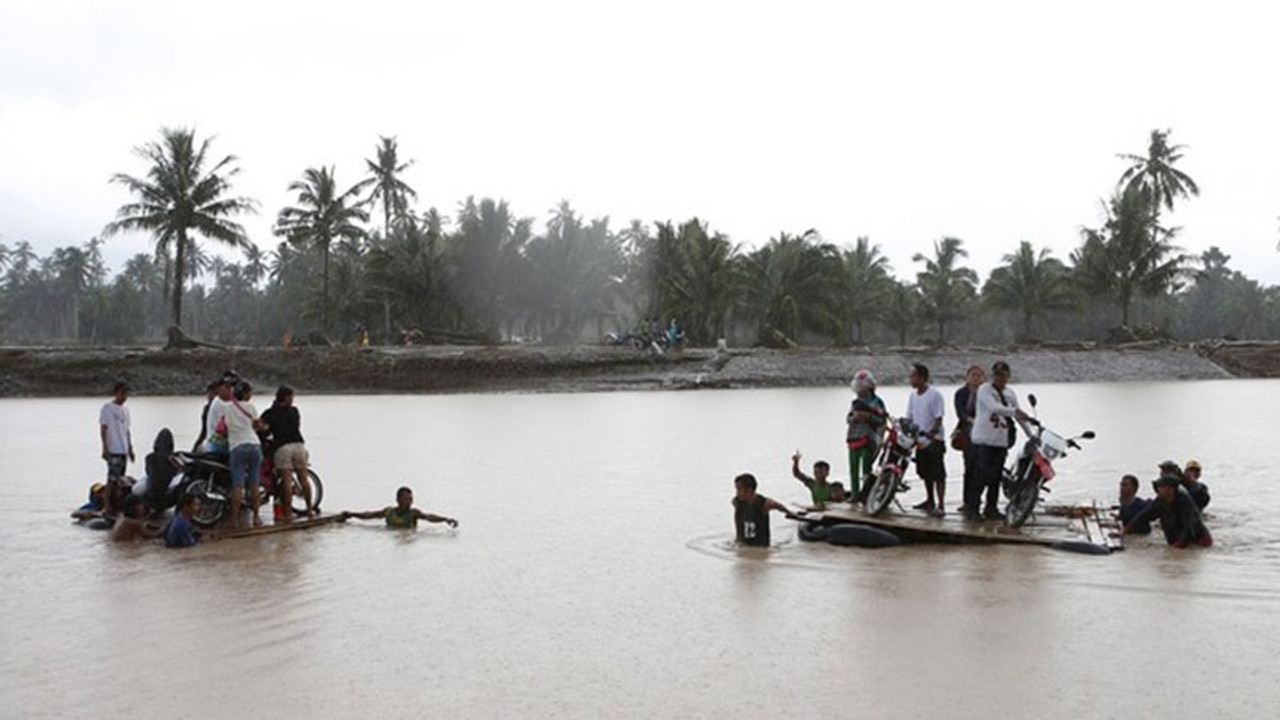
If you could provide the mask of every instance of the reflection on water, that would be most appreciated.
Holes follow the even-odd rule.
[[[1264,509],[1271,478],[1265,453],[1243,451],[1229,426],[1195,421],[1188,398],[1212,397],[1224,417],[1253,407],[1280,382],[1230,382],[1018,387],[1039,394],[1042,420],[1057,430],[1095,429],[1100,438],[1060,463],[1053,502],[1110,501],[1124,471],[1150,479],[1160,459],[1200,459],[1215,497],[1209,510],[1217,544],[1208,551],[1170,551],[1153,536],[1110,558],[1004,546],[908,546],[871,551],[798,542],[791,522],[774,517],[774,548],[742,549],[732,545],[731,477],[753,471],[767,495],[800,505],[806,493],[789,475],[789,454],[801,447],[808,463],[825,456],[841,476],[847,390],[431,397],[298,397],[309,445],[326,485],[327,511],[372,509],[391,504],[398,484],[412,485],[420,507],[460,518],[458,531],[432,525],[408,534],[363,521],[171,551],[152,545],[115,545],[65,519],[99,471],[94,425],[99,400],[1,401],[0,551],[7,579],[0,593],[0,707],[21,709],[17,716],[121,718],[186,709],[195,716],[266,711],[289,717],[464,717],[705,717],[729,713],[899,717],[1042,717],[1190,715],[1254,716],[1280,699],[1270,673],[1280,574],[1280,523]],[[136,446],[147,447],[156,429],[167,425],[189,444],[199,415],[198,400],[132,398]],[[1251,435],[1275,438],[1280,418],[1251,414]],[[1180,657],[1194,666],[1197,683],[1161,670]],[[905,408],[905,387],[883,393],[892,411]],[[98,678],[127,677],[126,691],[106,691]]]

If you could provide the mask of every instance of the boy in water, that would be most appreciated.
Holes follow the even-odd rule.
[[[446,523],[451,527],[457,527],[457,521],[451,518],[424,512],[413,507],[413,491],[405,485],[398,489],[396,496],[396,505],[377,510],[358,512],[343,511],[338,517],[336,521],[343,522],[350,518],[364,519],[366,520],[384,518],[388,528],[416,528],[418,520],[422,520],[433,523]]]
[[[792,475],[809,489],[813,505],[819,508],[824,507],[827,502],[842,502],[846,500],[845,492],[842,484],[838,482],[834,483],[828,483],[830,464],[822,459],[813,464],[813,477],[809,476],[803,473],[799,465],[801,455],[798,449],[792,457]]]
[[[751,473],[743,473],[734,478],[735,496],[732,501],[735,512],[734,517],[737,543],[750,546],[768,547],[771,541],[770,534],[769,512],[775,510],[783,512],[786,517],[795,520],[801,519],[792,513],[781,503],[756,493],[757,481]]]

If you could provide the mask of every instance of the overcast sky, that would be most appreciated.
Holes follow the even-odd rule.
[[[240,158],[235,191],[261,201],[261,214],[243,221],[254,241],[269,250],[273,218],[292,198],[285,188],[308,167],[334,164],[343,187],[359,180],[381,134],[398,136],[402,158],[417,160],[405,178],[419,192],[420,210],[433,205],[451,217],[465,196],[506,198],[516,213],[542,221],[561,198],[589,218],[608,215],[615,226],[698,216],[746,247],[811,228],[844,245],[863,235],[880,245],[901,278],[915,274],[911,256],[945,235],[963,238],[982,277],[1024,238],[1066,260],[1126,166],[1116,153],[1144,154],[1151,129],[1172,129],[1171,142],[1187,146],[1181,165],[1203,189],[1169,217],[1189,254],[1217,245],[1232,256],[1231,266],[1268,284],[1280,284],[1280,11],[1262,2],[775,2],[505,2],[310,1],[3,0],[0,4],[0,243],[31,242],[40,254],[94,237],[130,196],[107,180],[116,172],[146,173],[132,148],[157,139],[161,126],[185,126],[215,137],[213,153]],[[114,273],[130,255],[151,250],[148,237],[110,239],[105,252]]]

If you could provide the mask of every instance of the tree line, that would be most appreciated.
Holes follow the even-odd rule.
[[[334,166],[307,167],[288,187],[295,200],[275,214],[273,250],[249,238],[237,219],[260,210],[257,200],[234,195],[237,158],[212,154],[211,141],[182,128],[162,129],[159,139],[136,149],[145,173],[112,177],[131,196],[97,238],[39,257],[27,242],[0,246],[0,337],[8,344],[62,342],[108,345],[158,341],[173,326],[210,341],[244,345],[278,344],[285,338],[350,341],[364,327],[378,343],[417,337],[438,341],[580,343],[653,320],[677,319],[692,344],[711,345],[719,338],[773,346],[1058,341],[1160,335],[1188,340],[1223,337],[1275,339],[1280,333],[1280,290],[1247,278],[1217,246],[1197,256],[1184,255],[1176,243],[1179,230],[1163,222],[1176,203],[1200,193],[1195,181],[1177,167],[1185,147],[1169,143],[1169,131],[1152,131],[1146,153],[1118,155],[1125,163],[1096,227],[1083,227],[1079,245],[1064,259],[1023,240],[984,279],[968,263],[964,239],[942,236],[913,256],[912,267],[895,269],[869,237],[836,244],[814,230],[780,234],[749,250],[698,218],[612,227],[608,217],[586,219],[563,201],[541,222],[514,214],[505,200],[468,197],[448,217],[432,206],[420,211],[394,137],[381,137],[359,180],[344,187]],[[112,277],[102,261],[103,242],[124,233],[147,233],[154,252],[135,255]],[[209,250],[216,243],[241,250],[242,260],[228,261]]]

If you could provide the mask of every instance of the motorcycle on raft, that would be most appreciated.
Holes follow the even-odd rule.
[[[189,493],[197,493],[201,500],[200,509],[192,519],[193,523],[201,527],[214,527],[229,514],[232,489],[230,471],[226,463],[203,455],[179,451],[174,453],[173,457],[182,473],[182,478],[174,484],[175,497],[182,497]],[[312,468],[308,467],[306,480],[309,484],[311,502],[309,506],[298,473],[291,474],[291,508],[286,508],[296,516],[305,516],[310,511],[317,511],[323,498],[323,483]],[[265,505],[272,497],[283,503],[283,486],[268,457],[264,462],[260,479],[261,497]]]
[[[910,419],[904,417],[896,420],[890,419],[888,433],[879,454],[877,470],[874,478],[866,478],[870,484],[865,493],[865,511],[872,516],[877,516],[884,512],[894,500],[897,493],[909,489],[905,482],[905,471],[912,461],[920,430]]]
[[[1097,437],[1091,429],[1073,437],[1064,437],[1048,429],[1033,416],[1027,424],[1033,428],[1012,468],[1003,468],[1002,489],[1008,501],[1006,508],[1006,524],[1014,529],[1020,527],[1030,519],[1041,497],[1041,492],[1050,492],[1047,483],[1055,477],[1056,473],[1052,465],[1054,461],[1066,456],[1068,449],[1082,449],[1077,440]],[[1027,397],[1033,413],[1037,405],[1036,395],[1032,394]]]

